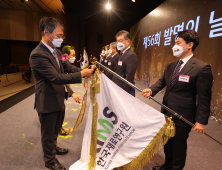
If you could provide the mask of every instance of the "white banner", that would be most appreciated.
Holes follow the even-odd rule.
[[[164,125],[166,123],[164,115],[126,92],[114,83],[108,78],[103,74],[99,74],[100,82],[100,93],[96,94],[96,98],[98,102],[98,109],[97,132],[98,137],[97,140],[96,169],[99,170],[110,170],[116,167],[120,167],[130,162],[139,156],[139,155],[149,144],[152,140],[157,134]],[[68,170],[87,170],[90,152],[92,116],[93,111],[91,102],[89,110],[88,117],[86,125],[83,139],[81,156],[80,160],[74,163]]]

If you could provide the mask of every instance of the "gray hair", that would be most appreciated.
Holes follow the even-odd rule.
[[[113,42],[109,45],[114,49],[117,49],[117,42]]]
[[[43,17],[45,18],[41,18],[39,24],[39,26],[42,36],[44,36],[44,30],[47,30],[50,34],[54,31],[57,26],[60,26],[63,30],[64,28],[64,26],[60,20],[52,17]]]
[[[119,31],[116,35],[115,38],[118,39],[116,38],[120,36],[123,35],[125,40],[131,39],[130,38],[130,33],[128,31],[122,30],[123,31]]]

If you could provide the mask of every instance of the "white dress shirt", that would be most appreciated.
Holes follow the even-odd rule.
[[[182,69],[189,60],[193,55],[193,54],[190,55],[185,58],[183,60],[182,58],[183,64],[181,64],[180,71],[182,70]],[[181,60],[181,59],[180,58],[180,60]]]
[[[123,54],[131,47],[129,47],[125,49],[122,53]]]

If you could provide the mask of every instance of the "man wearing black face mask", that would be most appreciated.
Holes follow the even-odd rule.
[[[198,59],[193,55],[193,51],[195,50],[199,43],[199,35],[194,31],[190,30],[186,30],[179,33],[175,45],[172,50],[175,57],[179,57],[180,59],[167,65],[163,75],[155,84],[150,87],[150,89],[145,89],[141,94],[145,97],[154,96],[161,90],[166,86],[166,90],[165,94],[163,98],[163,104],[167,106],[171,109],[176,112],[195,125],[194,130],[200,133],[204,134],[205,127],[208,123],[208,120],[210,113],[211,91],[213,78],[210,65]],[[165,157],[165,164],[160,167],[154,167],[153,170],[182,170],[185,166],[187,146],[187,140],[192,127],[177,117],[174,116],[169,112],[163,108],[160,110],[165,114],[170,117],[172,116],[176,127],[176,135],[168,141],[164,147]]]
[[[35,107],[37,111],[41,125],[41,138],[44,156],[45,164],[46,167],[52,170],[65,170],[66,168],[58,162],[55,155],[63,155],[68,153],[68,150],[57,147],[57,137],[61,126],[62,112],[62,108],[65,107],[64,103],[64,99],[67,99],[68,94],[66,84],[81,83],[83,77],[88,77],[93,73],[93,69],[87,69],[80,71],[68,63],[60,61],[62,56],[60,52],[55,47],[60,47],[63,40],[64,30],[63,24],[57,19],[50,17],[46,17],[41,19],[39,24],[40,30],[42,34],[42,39],[38,46],[31,52],[29,60],[32,71],[35,81]],[[64,72],[69,73],[64,75]]]
[[[117,48],[120,52],[120,54],[118,60],[118,64],[114,67],[114,71],[122,77],[129,81],[131,83],[133,83],[136,70],[138,61],[136,54],[130,49],[130,33],[124,30],[122,31],[121,31],[116,34]],[[112,80],[119,86],[132,95],[135,96],[135,89],[132,88],[128,85],[119,79],[115,76],[113,76]]]

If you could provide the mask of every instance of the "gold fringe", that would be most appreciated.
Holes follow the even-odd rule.
[[[175,126],[173,121],[171,119],[173,118],[166,118],[166,123],[152,140],[149,144],[140,154],[140,155],[129,163],[121,167],[117,168],[114,169],[117,170],[138,170],[140,169],[149,163],[151,159],[167,142],[170,138],[175,136]],[[96,161],[97,133],[97,129],[98,109],[98,103],[95,96],[96,93],[100,93],[100,87],[99,76],[100,72],[97,68],[93,76],[90,88],[90,98],[92,102],[93,108],[93,115],[92,124],[91,137],[90,156],[88,164],[88,170],[95,170],[96,168]]]
[[[138,170],[140,169],[149,163],[151,159],[167,142],[170,138],[175,136],[175,126],[173,121],[171,119],[173,118],[168,118],[165,125],[163,126],[157,134],[152,140],[149,144],[140,154],[140,155],[129,163],[121,167],[114,169],[123,170]]]
[[[82,121],[85,113],[85,111],[87,100],[88,85],[88,78],[85,78],[84,82],[84,86],[86,91],[83,98],[82,105],[78,118],[75,125],[73,125],[75,126],[71,128],[70,127],[69,132],[73,132],[71,131],[76,130],[79,125]]]
[[[90,156],[88,164],[88,170],[94,170],[96,168],[96,164],[97,142],[97,128],[98,110],[98,103],[95,96],[96,93],[100,93],[100,88],[99,75],[99,71],[97,68],[93,76],[90,88],[90,98],[92,102],[93,108],[92,128],[91,133],[91,141],[90,152]]]

